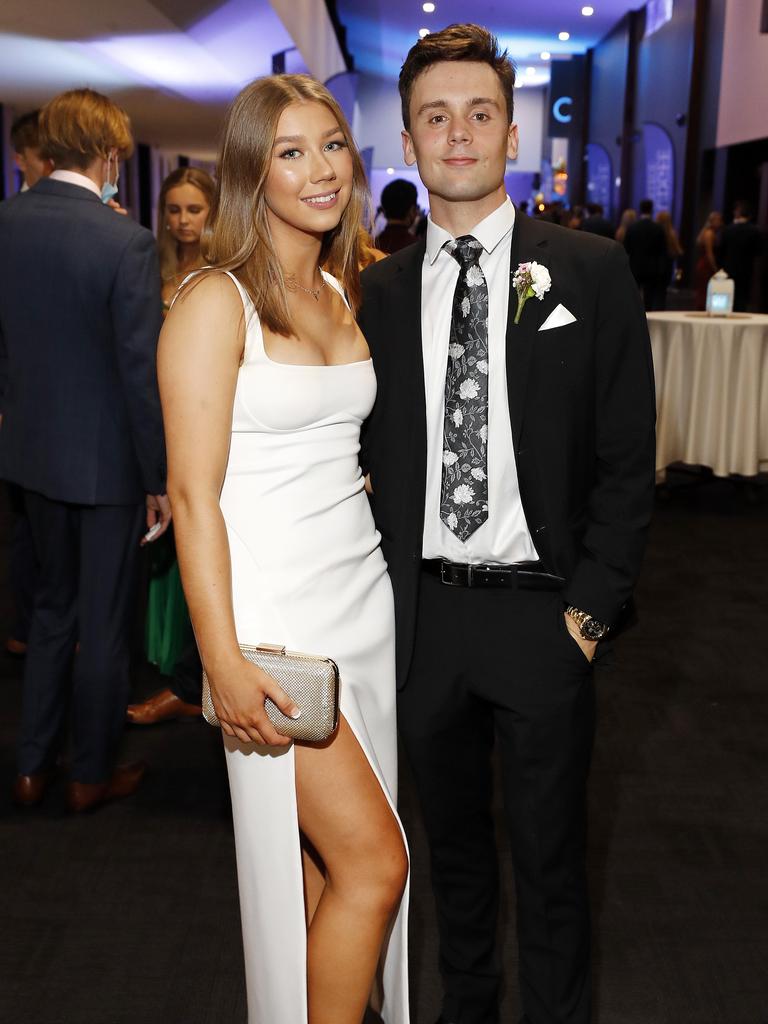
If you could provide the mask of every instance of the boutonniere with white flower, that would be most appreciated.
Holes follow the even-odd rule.
[[[551,279],[548,269],[534,261],[519,264],[513,275],[513,285],[517,293],[518,303],[514,323],[519,324],[520,319],[525,302],[530,298],[535,297],[542,301],[545,294],[551,287]]]

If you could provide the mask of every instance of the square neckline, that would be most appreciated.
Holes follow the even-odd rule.
[[[327,369],[336,369],[367,365],[373,363],[370,355],[365,359],[331,364],[325,363],[321,364],[287,363],[273,359],[267,352],[262,324],[250,298],[241,283],[231,271],[224,271],[235,283],[245,305],[251,305],[257,323],[260,341],[261,352],[265,361],[274,366],[306,370]],[[321,268],[321,273],[327,284],[338,292],[349,310],[349,304],[339,283],[335,277]],[[247,366],[247,360],[242,364]]]

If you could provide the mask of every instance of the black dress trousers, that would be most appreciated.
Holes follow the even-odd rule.
[[[99,783],[108,780],[124,724],[129,691],[130,624],[134,613],[144,504],[82,506],[52,500],[27,490],[25,500],[40,569],[26,657],[18,767],[21,774],[31,774],[49,767],[57,752],[58,739],[68,708],[72,715],[72,759],[70,775],[73,780],[86,783]]]
[[[566,629],[563,597],[557,592],[450,587],[422,572],[413,662],[398,702],[399,727],[419,795],[429,843],[440,940],[440,964],[445,996],[443,1018],[456,1024],[496,1024],[499,1020],[500,959],[497,943],[499,892],[498,862],[492,810],[492,750],[498,746],[516,882],[521,995],[526,1024],[587,1024],[590,1017],[589,909],[585,870],[586,786],[594,734],[593,668]]]

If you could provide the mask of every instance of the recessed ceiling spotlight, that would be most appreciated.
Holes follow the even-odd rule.
[[[570,33],[566,31],[561,31],[558,36],[559,41],[568,41],[570,38]]]
[[[549,51],[543,51],[540,55],[540,59],[543,61],[548,61],[551,59],[551,55]]]
[[[420,28],[418,33],[419,37],[423,39],[424,38],[428,35],[430,34],[430,30],[426,28]]]
[[[594,13],[594,7],[590,6],[591,5],[587,5],[582,7],[581,14],[586,17],[591,17]]]
[[[530,76],[535,75],[536,73],[536,68],[532,66],[528,66],[526,69],[526,74]]]
[[[426,13],[433,13],[436,7],[435,3],[431,2],[426,2],[422,4],[422,10]]]
[[[387,167],[386,170],[387,175],[393,175],[394,173],[394,167]]]

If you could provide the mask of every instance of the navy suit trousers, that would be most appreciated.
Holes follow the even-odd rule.
[[[86,783],[100,783],[109,778],[124,722],[129,693],[129,660],[132,617],[134,612],[144,505],[83,506],[56,501],[26,490],[25,501],[40,568],[25,665],[22,719],[18,767],[21,774],[31,774],[49,767],[55,756],[67,709],[72,713],[71,779]]]

